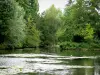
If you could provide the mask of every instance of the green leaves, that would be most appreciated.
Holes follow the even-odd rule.
[[[78,35],[80,35],[84,37],[84,39],[93,39],[96,28],[95,30],[95,26],[96,27],[98,22],[96,21],[99,21],[99,17],[100,17],[98,13],[95,9],[95,6],[93,5],[91,5],[91,1],[87,0],[86,1],[84,0],[77,0],[76,3],[73,4],[65,8],[64,17],[64,21],[65,21],[64,25],[66,28],[65,35],[63,36],[66,36],[66,41],[67,39],[70,40],[68,37],[73,38],[73,36]]]
[[[3,31],[0,32],[0,35],[1,33],[3,37],[4,36],[3,44],[4,42],[8,45],[7,46],[11,45],[9,46],[16,47],[22,47],[22,41],[23,41],[25,37],[24,28],[25,30],[24,16],[25,13],[23,8],[19,6],[17,2],[13,0],[3,0],[5,1],[1,1],[0,4],[0,9],[4,9],[1,11],[0,12],[3,16],[0,15],[1,16],[0,20],[2,20],[2,22],[1,26],[0,26]],[[6,8],[3,7],[7,6],[6,7]],[[3,33],[5,34],[2,34]]]
[[[62,12],[58,9],[57,10],[53,4],[52,6],[43,13],[40,18],[40,22],[39,20],[40,23],[38,23],[38,27],[41,32],[40,39],[41,37],[41,46],[54,46],[57,42],[57,37],[58,39],[57,35],[59,34],[58,31],[59,27],[60,27],[62,22],[61,21]]]
[[[26,31],[26,36],[24,42],[25,40],[24,44],[24,47],[32,47],[39,46],[40,40],[40,32],[37,30],[36,25],[37,19],[36,21],[37,17],[37,13],[39,8],[38,7],[38,0],[17,0],[18,3],[19,1],[20,6],[22,6],[24,8],[25,12],[25,16],[24,17],[26,22],[25,33]]]
[[[94,30],[89,23],[88,25],[87,23],[85,30],[86,28],[85,33],[86,31],[84,39],[93,39],[94,31]]]
[[[90,24],[86,24],[86,27],[81,29],[79,33],[79,35],[83,36],[85,40],[93,40],[94,36],[93,37],[94,33],[94,30],[91,26]]]
[[[22,47],[24,44],[24,47],[35,47],[40,45],[40,41],[41,42],[41,46],[51,46],[51,47],[58,43],[58,42],[61,43],[65,42],[66,45],[71,46],[71,43],[73,43],[71,47],[76,46],[74,42],[86,42],[86,43],[92,40],[94,40],[94,38],[100,38],[100,15],[98,11],[99,11],[100,7],[100,1],[98,0],[76,0],[76,2],[73,2],[73,0],[69,0],[69,4],[65,9],[63,14],[60,9],[55,8],[55,6],[53,5],[43,13],[41,15],[37,14],[39,9],[38,0],[1,0],[0,3],[0,41],[1,47],[6,46],[14,48],[15,47]]]

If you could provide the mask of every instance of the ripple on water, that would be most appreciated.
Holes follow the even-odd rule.
[[[59,75],[64,75],[73,73],[72,69],[81,68],[95,68],[92,66],[76,65],[71,65],[61,64],[64,62],[68,63],[68,61],[66,60],[72,59],[70,60],[75,59],[85,59],[83,58],[88,59],[93,59],[97,58],[92,56],[88,57],[82,57],[66,56],[51,55],[41,54],[8,54],[6,55],[0,55],[0,75],[2,74],[5,75],[7,74],[8,75],[20,73],[23,73],[36,72],[36,73],[39,72],[52,74]],[[47,58],[42,58],[42,57],[46,57]],[[64,58],[66,61],[63,60]],[[59,59],[63,59],[61,60]]]

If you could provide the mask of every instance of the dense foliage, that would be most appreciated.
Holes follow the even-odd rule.
[[[51,7],[44,12],[42,13],[41,18],[38,24],[38,28],[41,32],[41,37],[40,35],[41,41],[41,46],[53,46],[57,44],[57,35],[56,34],[58,29],[61,24],[61,20],[60,17],[62,13],[61,12],[58,8],[57,10],[53,4]]]
[[[23,18],[25,13],[23,8],[18,5],[18,3],[13,0],[1,0],[0,3],[0,44],[5,46],[6,47],[22,47],[22,43],[25,37],[25,31],[24,33],[25,25],[24,18]]]
[[[20,5],[21,6],[23,7],[26,13],[25,14],[24,18],[26,22],[26,27],[25,32],[26,30],[26,35],[27,35],[24,42],[24,47],[33,47],[38,46],[40,42],[40,37],[39,39],[40,33],[37,29],[36,26],[36,20],[38,15],[37,14],[39,7],[38,8],[39,4],[38,6],[38,0],[16,0]]]
[[[69,48],[96,48],[100,47],[100,0],[69,0],[69,2],[65,7],[64,12],[63,12],[59,9],[58,9],[53,5],[42,13],[40,14],[38,14],[39,8],[38,0],[0,0],[0,47],[1,49],[8,48],[13,48],[32,47],[52,47],[59,46],[64,49]]]
[[[67,45],[68,42],[71,42],[70,45],[72,44],[72,48],[73,47],[76,47],[76,43],[75,46],[73,46],[72,42],[73,43],[77,42],[79,46],[77,48],[82,46],[83,47],[98,47],[100,44],[98,44],[98,46],[96,44],[98,40],[98,43],[100,38],[99,34],[100,30],[99,32],[100,20],[99,9],[99,5],[100,1],[98,0],[97,1],[91,0],[76,0],[75,2],[71,2],[68,6],[66,6],[64,14],[64,23],[65,29],[66,27],[64,34],[63,32],[62,36],[59,37],[61,41],[61,43],[66,42],[65,46],[66,45]],[[83,46],[83,43],[87,45],[88,46]]]

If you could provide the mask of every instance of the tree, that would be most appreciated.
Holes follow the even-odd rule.
[[[20,6],[22,6],[24,9],[26,13],[24,17],[26,21],[26,26],[27,24],[26,29],[26,36],[27,34],[24,46],[27,47],[31,47],[38,46],[40,42],[40,37],[39,39],[40,33],[37,28],[36,21],[37,23],[37,14],[39,7],[38,8],[39,4],[38,6],[38,0],[17,0],[15,1],[19,2]]]
[[[42,42],[41,43],[42,46],[54,46],[56,44],[57,40],[57,34],[56,34],[58,29],[61,24],[60,17],[62,13],[58,8],[57,10],[53,4],[52,6],[43,13],[42,13],[39,24],[38,23],[38,27],[41,32],[41,37],[40,35],[41,39]]]
[[[94,29],[92,30],[94,30],[92,34],[95,33],[98,28],[96,28],[98,24],[98,27],[100,23],[99,22],[100,18],[99,20],[100,16],[98,12],[95,8],[97,8],[97,6],[94,6],[93,2],[91,1],[93,0],[76,0],[76,3],[71,4],[71,5],[66,7],[65,9],[64,16],[64,26],[66,29],[64,33],[61,35],[64,35],[60,37],[64,40],[61,41],[73,41],[74,36],[78,35],[80,37],[81,36],[81,37],[85,38],[87,36],[82,36],[80,35],[80,31],[81,33],[83,29],[87,28],[87,24],[90,24],[90,27]],[[90,34],[87,34],[88,37]],[[95,1],[98,2],[98,1],[99,0]],[[85,34],[87,33],[86,31]],[[93,34],[92,37],[94,36]]]
[[[9,47],[22,47],[23,41],[25,37],[24,28],[25,30],[25,23],[23,17],[24,19],[24,15],[25,13],[23,8],[19,6],[17,2],[13,0],[1,0],[0,3],[0,10],[1,8],[0,13],[0,43],[4,43]]]
[[[25,15],[25,19],[28,20],[29,16],[31,16],[32,20],[36,18],[37,13],[39,9],[39,7],[38,0],[17,0],[15,1],[19,2],[20,6],[22,6],[24,9],[26,13]]]
[[[85,40],[90,40],[88,41],[93,40],[94,36],[93,37],[94,33],[94,30],[91,26],[90,24],[86,24],[86,27],[82,29],[79,33],[79,35],[84,37]]]

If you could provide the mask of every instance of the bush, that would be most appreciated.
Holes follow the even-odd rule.
[[[5,49],[6,47],[6,45],[2,43],[1,45],[0,43],[0,49]]]
[[[94,42],[87,42],[89,43],[85,42],[80,43],[70,42],[63,42],[59,44],[61,49],[63,50],[66,49],[75,49],[88,48],[86,49],[95,48],[100,48],[100,44],[98,42],[98,44]]]
[[[60,48],[64,49],[71,48],[78,48],[79,46],[79,44],[74,42],[63,42],[61,43],[60,44]]]

